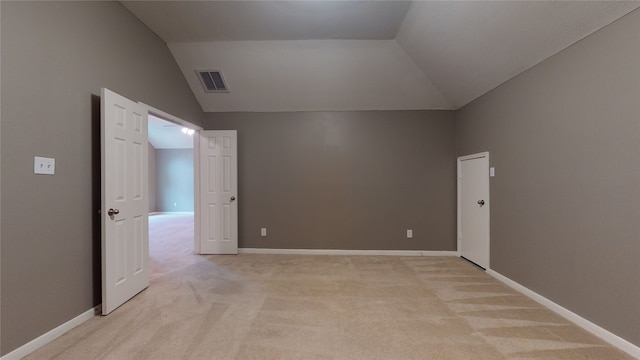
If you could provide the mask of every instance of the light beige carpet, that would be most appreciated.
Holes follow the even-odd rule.
[[[95,317],[32,354],[29,359],[386,359],[632,359],[626,355],[509,288],[463,260],[449,257],[308,256],[263,255],[207,256],[193,255],[193,220],[189,215],[159,215],[151,217],[151,284],[149,288],[106,317]]]

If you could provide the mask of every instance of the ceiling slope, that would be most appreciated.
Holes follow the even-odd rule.
[[[457,109],[583,38],[639,7],[640,1],[359,1],[352,0],[241,1],[121,1],[129,10],[166,41],[204,111],[295,111],[417,109]],[[194,71],[199,70],[222,69],[230,93],[205,93]]]
[[[331,39],[356,39],[367,40],[394,39],[409,7],[411,1],[319,1],[315,0],[293,1],[239,1],[120,1],[130,11],[168,43],[183,42],[236,41],[259,40],[308,40]]]
[[[415,1],[411,7],[397,37],[400,45],[455,108],[461,107],[506,81],[619,18],[640,6],[639,1],[440,1]]]
[[[430,81],[394,40],[323,40],[299,41],[258,41],[191,43],[170,43],[169,47],[204,111],[211,112],[241,111],[317,111],[436,109],[448,109],[452,107]],[[205,93],[195,70],[222,69],[229,93]]]

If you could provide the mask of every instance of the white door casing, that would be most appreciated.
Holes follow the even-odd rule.
[[[458,157],[458,249],[461,256],[487,270],[490,265],[490,210],[489,187],[489,152]]]
[[[149,286],[148,203],[148,145],[147,108],[107,89],[102,89],[101,108],[101,140],[102,174],[101,178],[102,198],[101,216],[102,220],[102,314],[106,315]]]
[[[199,254],[238,254],[238,221],[237,212],[238,208],[237,179],[237,132],[233,130],[216,131],[199,131],[199,175],[199,202],[198,221],[196,235],[199,239]]]

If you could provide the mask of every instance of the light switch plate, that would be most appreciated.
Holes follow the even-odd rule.
[[[265,228],[261,228],[261,232],[260,232],[262,237],[266,237],[267,235],[267,229]]]
[[[409,238],[413,238],[413,230],[411,229],[407,229],[406,233],[406,237]]]
[[[490,177],[494,177],[495,175],[495,167],[490,167]]]
[[[34,159],[34,174],[44,174],[51,175],[55,174],[55,159],[53,158],[37,157],[37,155]]]

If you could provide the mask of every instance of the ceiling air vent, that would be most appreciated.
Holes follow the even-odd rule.
[[[196,70],[204,88],[206,92],[214,93],[229,92],[228,88],[224,81],[224,78],[222,74],[221,70]]]

